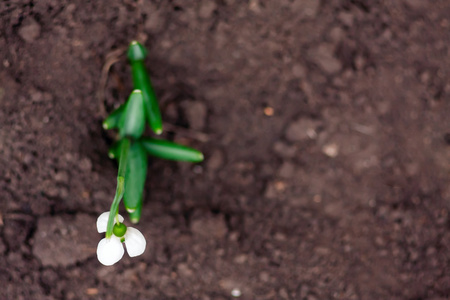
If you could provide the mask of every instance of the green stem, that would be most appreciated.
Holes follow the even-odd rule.
[[[110,238],[112,236],[114,224],[114,218],[117,217],[119,204],[122,199],[124,193],[125,181],[125,173],[128,153],[130,146],[131,141],[127,138],[123,139],[121,153],[119,163],[119,167],[117,179],[117,184],[116,193],[113,201],[111,205],[110,212],[107,225],[106,238]]]
[[[129,138],[125,138],[122,140],[121,153],[119,163],[118,173],[118,177],[120,177],[125,178],[126,166],[128,159],[128,153],[130,148],[131,142]]]

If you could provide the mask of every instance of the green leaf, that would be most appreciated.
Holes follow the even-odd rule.
[[[146,112],[146,119],[149,125],[153,131],[157,134],[162,134],[162,122],[161,115],[158,104],[157,98],[151,83],[146,69],[143,61],[132,61],[131,63],[133,83],[135,89],[141,90],[143,94]]]
[[[103,128],[106,130],[122,127],[120,125],[121,119],[123,112],[125,109],[125,104],[122,104],[109,115],[103,122]]]
[[[204,157],[202,153],[195,149],[175,143],[170,141],[158,139],[150,138],[142,138],[141,142],[148,154],[157,157],[165,159],[172,160],[194,162],[199,162],[203,161]]]
[[[122,118],[120,122],[123,122],[123,125],[119,128],[121,137],[129,136],[133,137],[137,139],[141,136],[144,130],[145,126],[145,121],[144,102],[142,92],[139,90],[134,90],[130,95],[127,101],[125,111],[122,115]]]
[[[125,174],[125,181],[124,204],[125,208],[129,211],[133,211],[137,209],[143,197],[143,193],[147,172],[147,167],[148,161],[147,154],[140,142],[134,142],[129,149],[127,162]]]
[[[151,129],[158,135],[162,133],[162,121],[157,98],[151,83],[150,78],[144,64],[144,60],[147,55],[147,51],[143,45],[135,41],[130,44],[127,54],[130,61],[133,81],[134,88],[141,90],[143,94],[146,113],[146,119]]]
[[[142,209],[143,204],[142,197],[141,199],[138,204],[138,205],[134,211],[130,212],[129,213],[130,221],[134,224],[138,223],[140,220]]]

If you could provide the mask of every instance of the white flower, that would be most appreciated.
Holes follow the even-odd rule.
[[[122,238],[124,242],[128,253],[130,257],[140,256],[145,250],[146,246],[146,242],[145,238],[140,231],[132,227],[127,227],[125,235],[122,237],[118,237],[113,234],[110,238],[103,238],[99,243],[97,249],[97,255],[98,259],[103,265],[110,266],[119,261],[124,256],[124,248],[122,244]],[[100,234],[107,231],[107,224],[109,216],[109,212],[105,212],[101,214],[97,220],[97,229]],[[124,218],[119,214],[119,221],[123,222]]]

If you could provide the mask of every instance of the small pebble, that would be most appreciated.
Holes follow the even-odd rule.
[[[231,291],[231,295],[234,297],[240,297],[242,294],[240,290],[236,288],[235,288]]]
[[[329,143],[331,144],[327,144],[322,147],[322,152],[326,155],[332,158],[336,157],[339,153],[339,149],[338,145],[334,143]]]
[[[86,290],[86,294],[91,296],[93,295],[97,295],[99,291],[98,290],[97,288],[89,288],[87,289]]]
[[[271,107],[265,107],[264,110],[264,114],[267,116],[273,116],[274,114],[274,109]]]
[[[23,23],[18,32],[19,35],[25,42],[30,43],[34,42],[39,36],[40,35],[41,27],[36,21],[34,18],[27,18]]]

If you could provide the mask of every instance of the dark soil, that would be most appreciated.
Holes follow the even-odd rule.
[[[112,0],[108,1],[2,0],[0,6],[0,260],[1,299],[230,299],[232,291],[241,293],[240,299],[450,299],[450,2],[446,0],[363,1],[359,0],[250,0],[182,1]],[[135,38],[149,47],[148,65],[166,123],[165,137],[204,151],[207,160],[200,165],[154,160],[150,164],[142,222],[136,226],[149,240],[145,255],[131,259],[127,256],[113,267],[104,267],[96,260],[95,249],[102,236],[96,232],[95,221],[99,214],[108,210],[115,191],[116,165],[106,154],[114,136],[100,127],[105,114],[124,101],[132,89],[130,71],[122,50]]]

